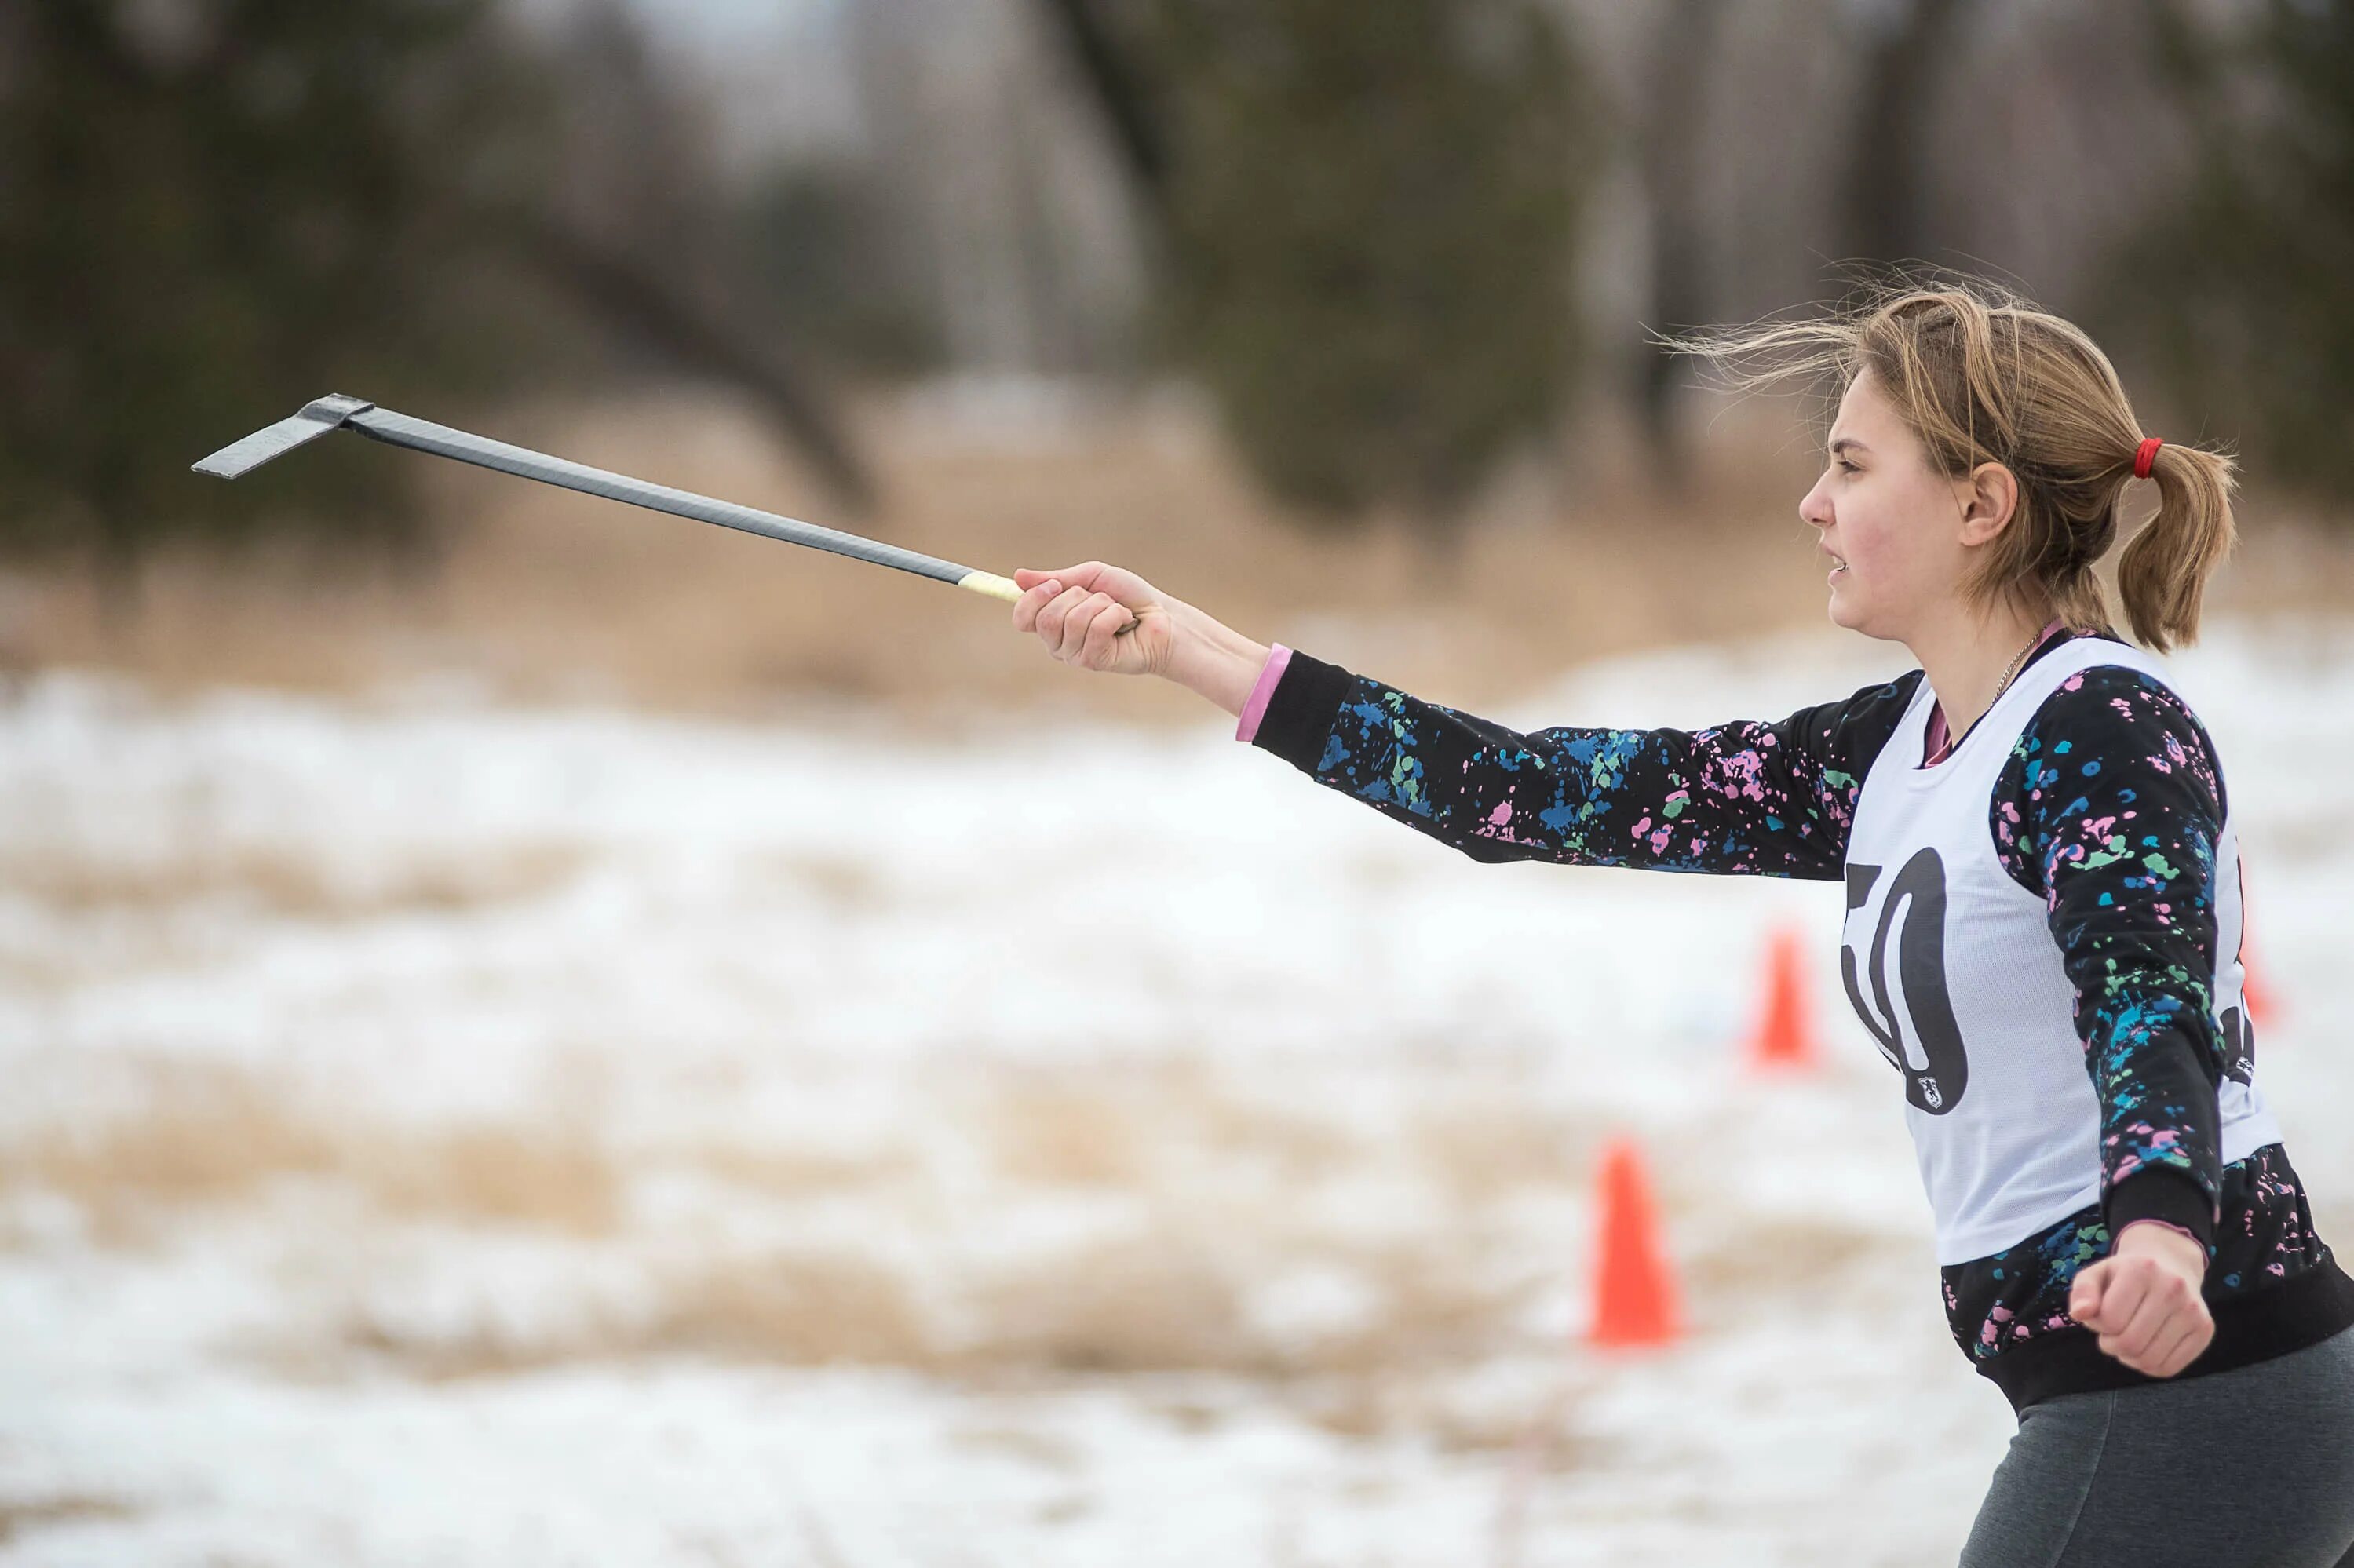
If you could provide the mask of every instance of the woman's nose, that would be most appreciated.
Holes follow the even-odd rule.
[[[1819,485],[1808,493],[1799,504],[1798,512],[1802,520],[1820,529],[1827,528],[1831,521],[1827,504],[1823,499],[1821,491]]]

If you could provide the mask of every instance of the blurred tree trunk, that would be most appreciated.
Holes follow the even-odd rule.
[[[1926,258],[1935,239],[1925,198],[1926,151],[1935,124],[1935,86],[1946,71],[1954,44],[1977,8],[1974,0],[1911,0],[1867,56],[1850,143],[1852,151],[1843,198],[1846,248],[1854,259],[1883,263]]]
[[[1649,202],[1651,309],[1662,327],[1672,330],[1698,324],[1705,310],[1702,275],[1705,243],[1698,211],[1698,154],[1707,111],[1706,87],[1716,55],[1724,0],[1674,0],[1663,10],[1655,33],[1649,73],[1649,111],[1641,122],[1638,158]],[[1681,491],[1687,480],[1674,413],[1675,357],[1655,351],[1645,354],[1638,388],[1638,412],[1659,472],[1670,488]]]
[[[1166,217],[1162,206],[1168,180],[1169,156],[1166,129],[1132,57],[1119,46],[1095,0],[1039,0],[1047,26],[1060,37],[1070,60],[1103,117],[1122,165],[1158,221]]]

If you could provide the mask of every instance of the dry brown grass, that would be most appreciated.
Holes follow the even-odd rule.
[[[983,1387],[1211,1374],[1257,1383],[1310,1421],[1344,1435],[1416,1430],[1458,1449],[1502,1450],[1524,1439],[1530,1410],[1450,1404],[1449,1379],[1503,1357],[1549,1358],[1563,1348],[1531,1341],[1530,1308],[1579,1260],[1532,1234],[1518,1198],[1578,1199],[1589,1176],[1588,1134],[1511,1090],[1507,1067],[1440,1069],[1378,1132],[1319,1117],[1312,1082],[1296,1105],[1264,1097],[1282,1076],[1236,1078],[1193,1054],[1162,1060],[1045,1068],[975,1064],[911,1087],[904,1129],[876,1146],[835,1150],[718,1138],[613,1150],[579,1127],[394,1128],[345,1111],[330,1119],[249,1074],[155,1064],[135,1105],[0,1148],[0,1186],[44,1189],[78,1205],[101,1241],[143,1245],[196,1208],[224,1215],[289,1181],[339,1186],[363,1201],[357,1223],[536,1230],[641,1271],[646,1288],[625,1308],[569,1302],[555,1324],[518,1329],[504,1313],[422,1322],[376,1308],[366,1286],[317,1326],[253,1350],[282,1374],[334,1378],[360,1359],[433,1380],[485,1376],[567,1362],[684,1354],[786,1365],[845,1363],[909,1370]],[[1831,1225],[1767,1224],[1680,1245],[1678,1266],[1699,1329],[1866,1265],[1883,1240]],[[775,1211],[847,1199],[926,1256],[919,1267],[851,1240],[747,1245],[716,1225],[706,1242],[631,1222],[631,1183],[663,1171],[715,1179]],[[1113,1198],[1084,1237],[1006,1251],[938,1228],[1071,1198]],[[1319,1201],[1362,1181],[1414,1183],[1435,1201],[1426,1222],[1368,1233],[1363,1205]],[[1262,1317],[1268,1284],[1293,1275],[1345,1283],[1351,1304],[1335,1318]],[[969,1150],[950,1165],[996,1185],[942,1204],[937,1142]]]
[[[608,1234],[618,1218],[620,1184],[609,1157],[583,1133],[496,1128],[456,1128],[403,1131],[298,1107],[260,1075],[225,1067],[162,1062],[144,1065],[139,1103],[66,1127],[46,1127],[0,1149],[0,1182],[37,1187],[77,1204],[100,1239],[127,1245],[149,1242],[179,1209],[253,1201],[270,1185],[289,1179],[333,1180],[353,1185],[388,1216],[526,1225],[584,1237]]]
[[[1891,1244],[1883,1234],[1829,1222],[1781,1221],[1745,1227],[1738,1233],[1691,1249],[1680,1260],[1683,1286],[1697,1318],[1705,1324],[1718,1315],[1735,1317],[1761,1298],[1788,1299],[1828,1289],[1848,1270],[1873,1266],[1885,1259]]]
[[[920,1365],[931,1359],[930,1340],[903,1281],[872,1260],[844,1255],[801,1255],[710,1266],[671,1284],[663,1292],[667,1309],[646,1332],[647,1346],[755,1359],[784,1359],[801,1362],[854,1361],[874,1364]]]
[[[345,1165],[386,1213],[395,1216],[512,1224],[582,1236],[601,1236],[616,1228],[623,1183],[610,1159],[588,1138],[505,1128],[472,1128],[410,1139],[386,1139],[364,1145]]]
[[[48,1127],[0,1150],[0,1176],[11,1185],[37,1185],[80,1205],[101,1235],[123,1239],[138,1232],[137,1220],[159,1204],[216,1203],[247,1199],[267,1181],[292,1175],[315,1175],[335,1169],[340,1155],[333,1137],[291,1111],[259,1078],[241,1073],[158,1062],[143,1071],[144,1101],[133,1108],[66,1127]]]
[[[1592,1129],[1566,1116],[1516,1102],[1504,1086],[1490,1086],[1472,1093],[1440,1099],[1421,1109],[1414,1131],[1422,1163],[1461,1206],[1473,1209],[1522,1189],[1573,1189],[1585,1182],[1595,1145]]]
[[[770,853],[756,856],[755,863],[779,884],[806,892],[844,912],[874,910],[891,902],[888,890],[872,865],[849,855],[824,855],[806,853]]]
[[[957,1427],[948,1434],[950,1443],[970,1451],[1009,1455],[1048,1468],[1076,1472],[1083,1467],[1085,1457],[1081,1449],[1067,1438],[1023,1427],[976,1424]]]
[[[851,1153],[787,1147],[752,1147],[731,1140],[670,1148],[651,1158],[661,1161],[700,1170],[724,1181],[750,1190],[765,1197],[789,1200],[875,1189],[909,1181],[918,1169],[915,1152],[904,1147]]]
[[[361,1313],[341,1330],[341,1344],[434,1378],[477,1375],[572,1360],[685,1352],[784,1364],[855,1361],[975,1381],[1211,1373],[1298,1385],[1310,1419],[1348,1423],[1377,1418],[1381,1403],[1353,1385],[1468,1365],[1515,1344],[1534,1277],[1498,1270],[1496,1249],[1511,1244],[1475,1214],[1484,1197],[1568,1169],[1542,1149],[1543,1130],[1511,1128],[1475,1156],[1467,1099],[1447,1099],[1427,1128],[1410,1123],[1394,1144],[1365,1145],[1332,1133],[1310,1142],[1299,1122],[1268,1116],[1274,1147],[1255,1152],[1246,1141],[1255,1109],[1198,1068],[1172,1064],[1119,1068],[991,1070],[944,1086],[937,1116],[911,1109],[911,1119],[991,1155],[1012,1207],[1026,1189],[1124,1192],[1135,1204],[1109,1235],[992,1263],[988,1250],[907,1277],[858,1250],[804,1249],[715,1256],[659,1270],[650,1312],[597,1318],[552,1338],[518,1339],[502,1328],[411,1330]],[[848,1195],[875,1206],[880,1223],[927,1225],[922,1162],[904,1146],[850,1155],[720,1144],[641,1153],[643,1161],[695,1169],[781,1202]],[[1347,1176],[1352,1160],[1402,1160],[1459,1203],[1463,1223],[1379,1244],[1325,1231],[1284,1206],[1305,1143],[1323,1175]],[[1255,1322],[1246,1303],[1252,1287],[1275,1270],[1308,1266],[1357,1282],[1370,1305],[1343,1327],[1303,1334]],[[495,1206],[477,1181],[461,1192],[432,1188],[419,1210],[546,1224],[550,1202],[538,1187]]]
[[[1382,1377],[1405,1367],[1466,1363],[1509,1343],[1532,1286],[1525,1278],[1497,1285],[1479,1251],[1493,1236],[1479,1213],[1486,1202],[1519,1188],[1556,1184],[1583,1174],[1575,1138],[1497,1088],[1435,1096],[1415,1107],[1394,1142],[1371,1143],[1352,1130],[1257,1101],[1196,1059],[996,1076],[988,1103],[1010,1175],[1060,1186],[1126,1186],[1147,1204],[1140,1231],[1055,1259],[1053,1267],[989,1283],[976,1294],[985,1331],[962,1358],[970,1364],[1079,1372],[1211,1372],[1278,1380]],[[1375,1245],[1291,1218],[1283,1198],[1368,1165],[1394,1160],[1447,1197],[1460,1221],[1419,1239]],[[1243,1302],[1249,1285],[1273,1268],[1311,1264],[1359,1282],[1375,1304],[1361,1324],[1303,1337],[1273,1337],[1249,1321]],[[1221,1171],[1215,1191],[1193,1184],[1187,1172]]]
[[[1191,1131],[1205,1150],[1223,1160],[1265,1165],[1278,1186],[1295,1186],[1329,1179],[1366,1157],[1363,1141],[1354,1130],[1319,1118],[1312,1112],[1209,1085],[1205,1080],[1193,1086],[1193,1093],[1176,1101],[1191,1113]]]
[[[282,917],[320,920],[358,919],[402,913],[445,914],[538,896],[575,877],[591,857],[582,846],[557,842],[502,844],[494,851],[461,855],[425,849],[403,857],[399,864],[376,876],[331,866],[278,847],[224,845],[195,840],[181,844],[169,860],[112,861],[51,848],[21,848],[0,859],[0,883],[16,894],[69,913],[160,909],[197,902],[231,902]]]
[[[44,1496],[0,1499],[0,1546],[7,1546],[41,1529],[101,1520],[119,1520],[133,1517],[139,1510],[122,1499],[84,1493],[55,1493]]]
[[[959,1087],[970,1116],[990,1128],[999,1169],[1017,1179],[1047,1185],[1143,1186],[1152,1158],[1190,1148],[1223,1163],[1260,1167],[1274,1182],[1288,1185],[1321,1180],[1371,1156],[1358,1134],[1314,1113],[1278,1102],[1234,1080],[1200,1055],[1182,1054],[1109,1066],[991,1067],[975,1083]]]
[[[1178,1056],[1116,1066],[993,1067],[970,1094],[971,1114],[988,1124],[998,1169],[1012,1178],[1044,1185],[1139,1188],[1152,1185],[1155,1160],[1184,1149],[1224,1165],[1257,1166],[1272,1186],[1289,1187],[1320,1180],[1375,1158],[1402,1158],[1467,1212],[1527,1188],[1559,1190],[1584,1184],[1594,1139],[1590,1131],[1564,1114],[1534,1106],[1500,1077],[1489,1074],[1463,1083],[1436,1083],[1410,1108],[1398,1148],[1385,1156],[1356,1130],[1253,1089],[1198,1056]]]
[[[567,1330],[525,1334],[493,1322],[418,1328],[362,1308],[350,1314],[337,1331],[338,1346],[433,1381],[501,1375],[545,1366],[657,1355],[698,1355],[747,1362],[790,1365],[854,1364],[938,1372],[950,1369],[953,1358],[917,1308],[907,1282],[872,1259],[848,1253],[786,1252],[716,1259],[663,1271],[654,1286],[655,1311],[643,1315],[593,1311]],[[292,1357],[299,1371],[323,1371],[316,1355]],[[275,1347],[270,1359],[284,1361],[288,1347]]]
[[[996,1086],[984,1103],[991,1144],[998,1169],[1010,1178],[1036,1184],[1076,1187],[1139,1186],[1144,1181],[1156,1130],[1143,1113],[1135,1086],[1090,1073],[1076,1082],[1068,1075],[1023,1074]]]
[[[1051,1266],[982,1284],[974,1293],[985,1331],[966,1347],[959,1360],[969,1372],[983,1372],[1019,1369],[1095,1374],[1210,1371],[1265,1376],[1281,1370],[1271,1350],[1247,1330],[1231,1263],[1182,1231],[1160,1225],[1148,1233],[1098,1245],[1055,1260]]]

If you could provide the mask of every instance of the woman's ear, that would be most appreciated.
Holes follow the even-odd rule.
[[[1962,511],[1959,542],[1967,546],[1984,544],[1997,536],[2010,522],[2018,505],[2018,482],[2009,470],[1999,462],[1978,464],[1966,480],[1956,481],[1956,496]]]

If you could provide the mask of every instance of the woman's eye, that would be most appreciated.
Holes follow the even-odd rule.
[[[1836,460],[1837,466],[1844,471],[1857,471],[1858,466],[1844,459]]]

